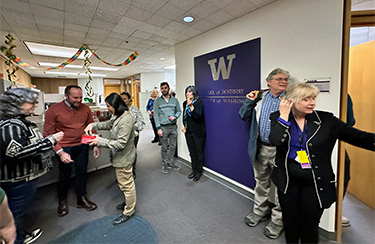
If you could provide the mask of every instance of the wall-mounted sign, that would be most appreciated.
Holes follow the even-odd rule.
[[[247,151],[249,136],[249,123],[241,120],[239,116],[238,112],[247,93],[251,91],[260,89],[260,38],[252,40],[199,56],[194,58],[195,84],[199,92],[199,96],[203,100],[207,135],[205,150],[205,166],[225,176],[253,189],[255,184],[252,167]]]
[[[330,83],[331,77],[325,77],[321,78],[305,78],[304,81],[305,83],[309,83],[314,85],[321,91],[319,92],[329,93],[330,91]]]

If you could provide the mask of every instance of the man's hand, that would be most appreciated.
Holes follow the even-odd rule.
[[[96,145],[93,149],[93,154],[94,158],[98,158],[100,154],[100,150]]]
[[[73,160],[71,158],[70,154],[67,153],[63,151],[59,153],[60,159],[62,162],[67,164],[73,162]]]
[[[161,138],[163,136],[163,132],[162,129],[160,129],[158,130],[158,134]]]
[[[254,101],[257,96],[259,92],[258,90],[253,90],[255,91],[252,91],[246,95],[247,98]]]
[[[169,116],[168,114],[168,118],[170,121],[174,121],[176,118],[173,116]]]

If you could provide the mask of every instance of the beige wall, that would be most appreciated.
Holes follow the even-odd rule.
[[[15,73],[17,77],[16,82],[17,83],[21,84],[27,87],[31,87],[31,78],[29,74],[20,68]],[[0,57],[0,74],[1,72],[4,80],[8,80],[8,78],[7,71],[8,67],[5,63],[5,59],[2,57]]]

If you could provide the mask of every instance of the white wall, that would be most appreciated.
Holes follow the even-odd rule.
[[[317,109],[327,110],[339,115],[340,78],[341,66],[341,57],[343,0],[330,1],[320,0],[279,0],[265,7],[206,33],[176,46],[176,73],[177,97],[181,103],[184,99],[184,88],[194,82],[194,57],[256,38],[261,36],[261,66],[262,88],[266,88],[265,78],[272,69],[279,67],[290,71],[293,79],[301,81],[305,78],[326,77],[331,77],[330,94],[320,94],[317,100]],[[325,212],[321,221],[321,227],[327,231],[334,232],[335,205]],[[190,161],[185,140],[181,132],[179,130],[178,147],[179,156]],[[334,150],[332,158],[333,162],[337,162],[337,150]],[[181,119],[179,123],[181,128]]]
[[[171,89],[175,90],[176,88],[176,81],[175,74],[174,70],[170,70],[163,72],[159,72],[141,73],[141,91],[144,92],[150,92],[156,87],[159,91],[160,83],[164,81],[169,83]]]
[[[102,101],[101,105],[105,106],[104,99],[105,99],[104,95],[104,91],[103,78],[92,78],[92,80],[90,84],[93,88],[95,94],[101,95],[102,99]],[[86,88],[85,90],[86,81],[89,79],[85,78],[79,78],[78,81],[78,85],[82,88],[83,92],[83,97],[87,96],[86,95]]]

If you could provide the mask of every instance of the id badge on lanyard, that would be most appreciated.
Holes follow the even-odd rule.
[[[310,169],[311,167],[307,154],[305,150],[299,150],[301,151],[297,151],[297,157],[296,155],[295,161],[299,162],[301,166],[302,169]]]

